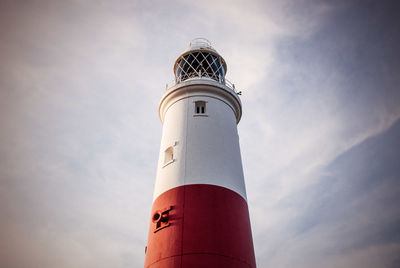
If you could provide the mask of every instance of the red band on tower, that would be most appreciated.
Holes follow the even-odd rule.
[[[238,194],[228,189],[218,186],[201,184],[199,185],[187,185],[174,188],[162,194],[154,201],[151,216],[157,215],[162,207],[171,206],[168,219],[168,226],[157,232],[157,223],[150,224],[145,267],[161,267],[166,268],[185,267],[233,267],[255,267],[255,260],[247,202]]]

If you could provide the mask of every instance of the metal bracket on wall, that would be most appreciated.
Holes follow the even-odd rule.
[[[172,206],[168,207],[161,210],[157,210],[153,215],[152,220],[154,224],[155,222],[155,228],[154,233],[158,232],[160,230],[169,226],[170,226],[169,219],[169,213],[172,209]]]

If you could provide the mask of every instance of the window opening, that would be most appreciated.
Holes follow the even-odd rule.
[[[173,161],[173,146],[168,147],[165,151],[164,164],[165,165]]]
[[[205,114],[205,113],[206,109],[205,111],[206,102],[204,101],[196,101],[195,104],[195,113],[198,114]]]

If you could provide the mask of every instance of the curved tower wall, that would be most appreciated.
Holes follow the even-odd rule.
[[[178,83],[164,94],[159,104],[159,113],[163,128],[157,173],[146,254],[145,267],[161,267],[165,268],[182,267],[255,267],[255,260],[241,159],[237,130],[236,126],[241,116],[241,101],[234,91],[218,81],[200,77]]]

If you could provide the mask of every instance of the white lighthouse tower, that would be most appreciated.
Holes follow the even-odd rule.
[[[237,126],[242,114],[242,105],[235,88],[227,83],[225,76],[227,69],[225,61],[210,44],[206,39],[199,38],[192,41],[187,49],[174,63],[175,84],[164,93],[159,104],[159,116],[163,126],[160,151],[146,254],[145,267],[180,268],[218,267],[245,268],[256,268],[239,143]]]

